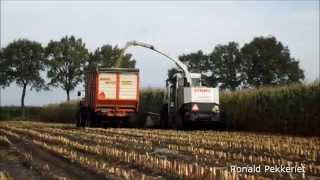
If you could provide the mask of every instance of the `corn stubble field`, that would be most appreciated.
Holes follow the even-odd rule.
[[[0,122],[0,166],[2,170],[0,174],[3,179],[19,179],[19,173],[24,172],[20,169],[27,169],[30,177],[50,179],[167,179],[261,179],[270,178],[274,179],[285,178],[301,178],[303,174],[259,173],[234,173],[230,171],[229,165],[245,166],[258,165],[268,165],[305,166],[306,171],[305,178],[316,178],[320,176],[320,137],[300,137],[280,135],[274,135],[259,133],[218,131],[199,131],[151,130],[116,128],[103,129],[99,128],[76,128],[72,125],[14,121],[9,122]],[[10,160],[16,162],[15,169],[3,165]]]

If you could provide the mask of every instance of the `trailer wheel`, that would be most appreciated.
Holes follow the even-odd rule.
[[[84,110],[79,109],[77,113],[77,121],[76,126],[79,127],[85,127],[86,123],[86,111]]]
[[[79,109],[76,114],[76,127],[81,127],[81,122],[80,119],[81,121],[81,116],[80,118],[81,114],[80,109]]]

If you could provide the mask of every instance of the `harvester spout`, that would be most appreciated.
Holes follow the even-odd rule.
[[[122,48],[121,59],[125,51],[131,46],[138,46],[150,49],[164,56],[172,61],[183,71],[189,85],[192,86],[192,82],[190,72],[188,70],[187,66],[180,61],[171,57],[168,55],[157,49],[152,45],[145,43],[134,41],[129,41],[129,43],[128,41],[123,49]]]

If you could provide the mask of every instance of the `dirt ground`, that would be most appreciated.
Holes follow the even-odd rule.
[[[12,144],[0,146],[0,171],[6,172],[10,176],[14,179],[32,179],[36,180],[41,179],[106,179],[104,177],[79,166],[63,158],[51,153],[46,151],[35,145],[28,142],[25,142],[11,136],[10,141]]]

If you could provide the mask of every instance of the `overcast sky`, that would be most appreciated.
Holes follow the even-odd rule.
[[[56,1],[1,1],[1,47],[5,47],[8,43],[20,38],[26,38],[40,42],[45,46],[50,40],[57,40],[66,35],[73,35],[83,39],[87,47],[91,51],[104,44],[109,44],[123,46],[127,40],[136,40],[149,43],[175,57],[184,53],[194,52],[201,49],[206,53],[210,53],[217,44],[225,44],[231,41],[237,41],[241,45],[251,41],[254,37],[273,35],[290,49],[292,56],[300,60],[300,64],[305,73],[307,83],[315,80],[319,75],[319,1],[266,1],[262,2],[254,1],[221,2],[217,1],[210,2],[184,1],[169,2],[125,1],[116,2],[110,1],[70,1],[66,2]],[[164,87],[167,70],[174,65],[161,56],[149,50],[136,47],[128,50],[137,61],[137,66],[140,70],[142,87]],[[66,97],[65,92],[59,89],[53,89],[49,91],[43,91],[39,92],[27,91],[25,105],[41,105],[64,101]],[[19,105],[22,88],[13,85],[1,91],[2,105]],[[83,86],[79,86],[71,95],[72,100],[77,98],[76,93]]]

